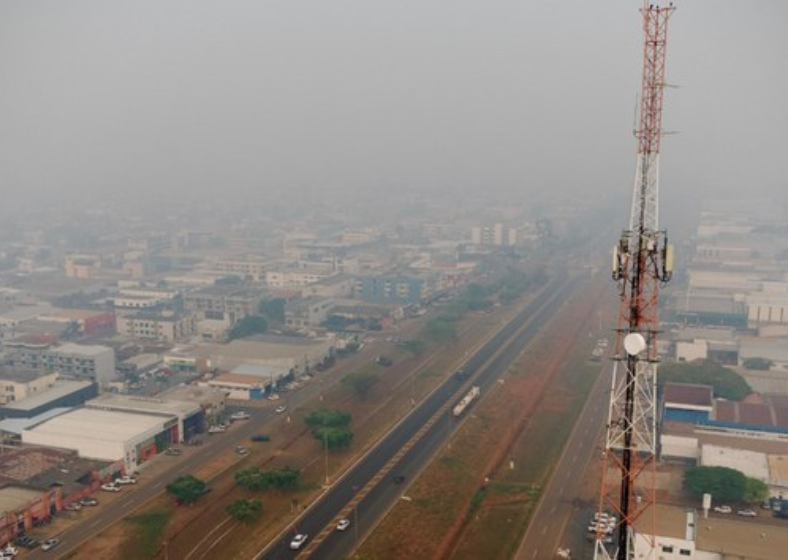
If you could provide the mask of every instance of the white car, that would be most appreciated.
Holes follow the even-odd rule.
[[[750,509],[743,509],[745,510],[741,510],[737,511],[737,515],[743,516],[746,517],[755,517],[758,515],[757,514],[754,510]]]
[[[280,396],[276,393],[272,393],[266,398],[271,401],[275,401],[280,399]]]
[[[341,519],[338,523],[336,527],[336,530],[341,531],[343,531],[347,529],[350,525],[350,521],[347,519]]]
[[[232,420],[245,420],[250,418],[250,414],[244,411],[239,411],[234,413],[230,416],[231,421]]]
[[[122,488],[118,485],[114,483],[106,483],[101,486],[101,490],[111,492],[120,492]]]
[[[718,513],[727,514],[728,514],[732,513],[732,509],[731,507],[726,505],[724,505],[720,506],[714,507],[714,511]]]
[[[294,550],[299,550],[303,545],[306,541],[308,537],[306,534],[297,534],[293,539],[290,544],[290,548]]]
[[[47,540],[41,545],[41,550],[46,551],[53,549],[59,545],[60,543],[59,539],[56,538],[52,538]]]
[[[126,475],[125,475],[115,479],[115,484],[120,485],[136,484],[137,480],[133,477]]]
[[[19,554],[19,549],[11,544],[9,544],[0,551],[0,558],[13,558]]]
[[[283,413],[287,410],[287,406],[285,405],[279,405],[275,410],[275,412],[279,414]]]

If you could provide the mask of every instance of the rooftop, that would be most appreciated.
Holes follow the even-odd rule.
[[[56,417],[33,428],[32,431],[70,439],[77,437],[102,441],[112,441],[125,440],[136,436],[142,431],[151,430],[161,426],[162,421],[160,417],[142,414],[81,408]]]
[[[42,377],[47,374],[40,371],[32,369],[0,365],[0,379],[6,381],[24,384],[29,383],[40,377]]]
[[[167,398],[156,398],[106,393],[87,402],[85,407],[106,410],[124,410],[132,412],[136,411],[157,414],[187,416],[199,411],[199,404],[189,401],[183,401]]]
[[[669,383],[664,386],[664,400],[666,404],[700,406],[712,408],[713,403],[713,394],[712,387],[704,385]]]
[[[5,408],[19,410],[33,410],[52,401],[84,389],[96,384],[95,382],[87,381],[57,380],[53,386],[45,390],[37,392],[21,400],[5,405]]]

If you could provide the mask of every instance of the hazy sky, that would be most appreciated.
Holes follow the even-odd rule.
[[[635,146],[631,133],[642,55],[639,1],[399,0],[236,1],[232,0],[67,0],[0,2],[0,190],[3,198],[43,200],[54,192],[76,197],[129,190],[152,200],[163,191],[230,194],[254,190],[305,188],[314,190],[386,188],[508,190],[566,189],[580,196],[631,191]],[[661,176],[663,200],[701,191],[788,187],[782,164],[788,150],[788,2],[784,1],[680,0],[670,26],[668,80],[681,88],[667,91],[664,128],[681,132],[663,142]]]

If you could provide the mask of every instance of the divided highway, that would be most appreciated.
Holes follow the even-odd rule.
[[[310,535],[301,556],[325,559],[337,559],[352,553],[398,498],[406,499],[404,489],[459,426],[451,415],[451,407],[474,385],[480,386],[483,396],[516,359],[542,326],[568,298],[581,280],[562,277],[552,280],[556,287],[544,289],[543,297],[534,301],[492,337],[466,361],[465,367],[470,379],[460,384],[452,375],[396,426],[366,455],[335,483],[301,516],[290,530],[280,536],[256,557],[268,559],[292,558],[295,552],[288,545],[297,532]],[[343,532],[333,531],[336,522],[341,516],[351,520],[350,528]]]

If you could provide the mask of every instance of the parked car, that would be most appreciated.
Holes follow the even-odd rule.
[[[34,537],[24,535],[16,538],[14,543],[25,548],[32,549],[36,547],[40,544],[38,540]]]
[[[66,511],[80,511],[82,507],[82,504],[78,502],[75,502],[68,504],[62,508]]]
[[[732,513],[732,509],[731,507],[726,505],[721,505],[723,506],[718,506],[713,508],[715,512],[724,514],[728,514]]]
[[[269,435],[267,434],[255,434],[249,439],[254,442],[267,442],[271,439]]]
[[[137,480],[133,477],[128,475],[124,475],[115,479],[115,484],[121,485],[136,484]]]
[[[95,498],[91,497],[85,497],[80,500],[80,504],[83,506],[96,506],[100,503]]]
[[[285,405],[279,405],[275,410],[275,412],[279,414],[283,413],[287,410],[287,406]]]
[[[244,411],[237,411],[230,416],[231,421],[240,420],[245,420],[250,418],[250,414]]]
[[[10,543],[0,551],[0,557],[5,558],[13,558],[19,554],[19,549],[11,544]]]
[[[290,544],[290,548],[294,550],[299,550],[309,537],[305,534],[297,534],[293,539]]]
[[[275,401],[280,399],[280,396],[276,393],[272,393],[266,398],[271,401]]]
[[[166,449],[164,452],[166,455],[177,456],[182,454],[181,450],[177,448],[173,448],[171,447]]]
[[[383,355],[376,357],[375,363],[379,365],[387,367],[393,365],[393,360],[389,357]]]
[[[747,517],[755,517],[758,515],[757,514],[754,510],[750,509],[745,509],[741,510],[738,510],[736,514],[742,516]]]
[[[106,483],[101,486],[101,490],[111,492],[120,492],[122,488],[121,486],[113,482],[109,483]]]
[[[209,428],[208,433],[211,434],[222,433],[226,431],[226,427],[222,425],[214,425]]]
[[[50,538],[52,539],[48,539],[42,543],[41,548],[44,551],[48,551],[53,549],[57,547],[60,543],[59,539],[55,538]]]
[[[338,523],[336,527],[336,530],[340,531],[344,531],[345,530],[350,526],[350,522],[349,519],[341,519]]]

